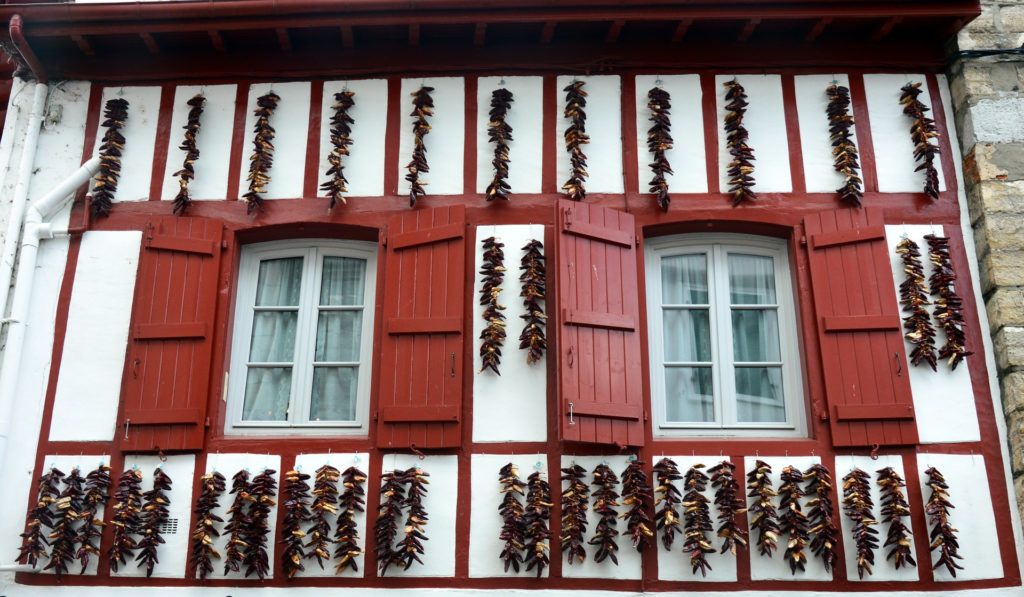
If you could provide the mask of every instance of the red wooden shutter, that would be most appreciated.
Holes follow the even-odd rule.
[[[633,216],[624,212],[575,202],[559,201],[556,207],[556,254],[558,278],[558,359],[560,432],[563,440],[640,447],[644,442],[640,345],[635,224]]]
[[[382,447],[442,448],[459,446],[461,442],[462,367],[465,288],[465,206],[417,210],[391,218],[386,237],[387,252],[384,291],[384,313],[379,404],[377,414],[377,444]]]
[[[823,364],[833,444],[839,446],[901,445],[917,443],[918,438],[903,342],[902,327],[891,269],[881,209],[843,209],[808,216],[805,220],[805,231]]]
[[[155,218],[143,232],[142,253],[138,272],[125,374],[123,408],[117,437],[122,451],[142,452],[199,450],[203,448],[210,381],[212,339],[218,291],[218,280],[223,226],[219,221],[203,218],[169,217]]]

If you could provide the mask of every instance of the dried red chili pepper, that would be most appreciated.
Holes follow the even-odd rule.
[[[649,514],[653,509],[653,495],[648,476],[644,468],[645,463],[638,458],[629,462],[622,474],[622,505],[628,507],[627,511],[619,516],[627,521],[627,534],[631,537],[634,548],[642,552],[654,538],[653,525]]]
[[[282,505],[285,511],[279,543],[284,545],[281,555],[282,568],[288,578],[292,578],[299,572],[305,570],[303,560],[307,557],[304,548],[306,533],[302,527],[313,517],[309,508],[311,497],[308,481],[311,476],[296,470],[292,470],[285,473],[282,488]]]
[[[577,562],[582,563],[586,558],[586,551],[584,545],[584,537],[587,525],[587,512],[589,505],[589,488],[584,480],[587,474],[585,469],[576,463],[566,468],[561,469],[562,474],[561,481],[569,483],[561,495],[561,528],[560,543],[561,551],[566,554],[567,562],[571,565]]]
[[[843,184],[837,191],[841,201],[849,205],[859,207],[863,197],[863,182],[860,175],[859,152],[853,138],[854,119],[849,109],[851,104],[850,92],[847,87],[833,83],[825,90],[829,100],[827,111],[830,126],[829,130],[832,149],[834,169],[845,177]]]
[[[537,579],[541,577],[544,569],[550,565],[549,544],[551,533],[549,526],[550,516],[552,505],[550,486],[539,471],[535,471],[528,477],[526,503],[524,515],[525,535],[525,564],[528,572],[536,568]]]
[[[257,99],[257,108],[253,111],[257,119],[254,125],[253,152],[250,156],[250,167],[248,177],[248,192],[243,195],[247,205],[247,214],[262,209],[264,199],[260,195],[266,192],[266,187],[271,181],[270,172],[273,162],[275,129],[270,125],[270,118],[277,108],[280,97],[271,91]]]
[[[139,533],[141,537],[138,543],[139,552],[136,559],[140,568],[145,566],[147,577],[151,577],[156,565],[159,561],[158,556],[158,547],[165,542],[161,534],[161,529],[168,520],[170,499],[167,493],[171,491],[172,480],[159,466],[153,473],[153,488],[143,494],[144,503],[140,517],[141,522]]]
[[[422,541],[429,540],[424,531],[429,518],[423,503],[427,490],[429,474],[418,467],[412,467],[404,472],[402,476],[404,482],[408,487],[405,500],[403,506],[408,510],[404,530],[405,537],[399,541],[394,553],[395,564],[402,566],[404,570],[409,570],[414,561],[423,564],[420,557],[424,552]]]
[[[248,547],[245,536],[247,527],[251,524],[247,506],[255,499],[251,495],[250,476],[248,470],[240,470],[232,477],[232,487],[230,493],[234,495],[232,503],[228,510],[228,522],[225,528],[228,538],[225,555],[224,574],[226,575],[230,571],[239,572],[244,558],[244,552]]]
[[[945,360],[953,371],[966,358],[974,353],[966,350],[966,336],[964,330],[966,326],[962,299],[955,289],[956,274],[952,266],[949,248],[949,238],[926,234],[925,239],[929,246],[929,259],[933,266],[933,272],[929,279],[931,293],[934,297],[934,316],[946,335],[946,343],[939,349],[937,358]]]
[[[406,166],[407,172],[405,179],[410,185],[409,196],[410,206],[414,206],[419,198],[425,195],[424,184],[420,179],[420,174],[429,172],[429,166],[426,155],[425,136],[432,130],[427,118],[433,116],[434,104],[430,93],[434,91],[433,87],[423,86],[411,94],[413,98],[413,112],[409,115],[414,117],[413,126],[413,139],[414,145],[410,161]]]
[[[488,134],[489,142],[494,145],[492,164],[494,171],[492,179],[485,192],[486,200],[491,201],[495,199],[508,200],[511,188],[508,182],[509,162],[509,142],[513,140],[512,134],[513,130],[506,120],[507,115],[514,100],[512,92],[504,88],[492,91],[491,108],[489,113]]]
[[[344,490],[339,499],[340,508],[335,536],[336,549],[335,556],[338,560],[336,567],[336,574],[348,568],[354,571],[358,571],[358,562],[356,558],[364,553],[358,543],[359,539],[358,526],[355,518],[358,513],[364,512],[365,504],[365,493],[364,486],[368,476],[356,467],[348,467],[343,474],[342,483]]]
[[[510,567],[518,574],[524,557],[526,527],[525,520],[525,509],[521,500],[524,496],[525,483],[520,479],[518,468],[511,462],[501,468],[499,472],[499,482],[503,498],[498,510],[502,520],[502,526],[499,536],[504,545],[499,557],[504,563],[504,571],[508,572]]]
[[[807,556],[804,551],[808,543],[809,535],[809,521],[802,509],[800,500],[806,495],[801,487],[804,477],[801,471],[792,466],[785,466],[782,471],[780,477],[781,483],[778,490],[780,502],[779,526],[782,534],[788,536],[784,560],[788,561],[791,569],[791,573],[795,575],[797,570],[806,571]]]
[[[521,261],[521,292],[525,313],[520,316],[526,322],[520,337],[519,348],[527,350],[527,363],[532,364],[541,360],[547,348],[546,334],[545,330],[547,317],[542,302],[546,302],[546,265],[542,242],[535,239],[529,241],[523,248],[524,254]]]
[[[499,303],[498,299],[500,295],[505,274],[503,244],[492,236],[482,241],[483,248],[482,263],[479,273],[483,278],[479,301],[484,308],[483,317],[487,324],[480,336],[481,343],[479,351],[482,363],[481,372],[489,369],[500,376],[499,368],[501,357],[501,350],[506,337],[504,306]]]
[[[924,171],[925,177],[923,192],[933,200],[937,200],[939,196],[939,183],[937,170],[934,164],[936,157],[940,154],[940,149],[937,143],[932,143],[933,139],[938,139],[939,135],[934,120],[926,115],[931,109],[917,98],[922,93],[921,82],[907,84],[901,88],[900,103],[903,107],[904,114],[914,120],[911,126],[911,138],[915,146],[914,155],[915,161],[919,163],[914,171]]]
[[[243,555],[243,564],[246,568],[245,575],[247,577],[254,573],[260,580],[264,579],[270,570],[269,558],[266,550],[269,531],[269,516],[274,505],[277,487],[277,482],[274,476],[277,471],[270,469],[267,469],[253,477],[249,488],[251,499],[247,519],[247,523],[243,529],[243,540],[246,546]]]
[[[195,177],[194,165],[201,155],[197,145],[196,139],[201,127],[200,121],[206,99],[202,94],[195,94],[187,103],[190,107],[186,122],[184,138],[179,148],[186,153],[182,167],[172,175],[179,178],[179,191],[173,202],[173,214],[178,215],[183,215],[192,201],[189,191],[189,184]]]
[[[598,516],[598,520],[593,537],[589,540],[588,544],[598,546],[594,559],[597,564],[609,559],[618,566],[617,547],[616,537],[620,534],[616,528],[618,515],[616,509],[620,495],[616,490],[619,482],[618,477],[607,464],[602,463],[597,466],[593,473],[594,480],[591,484],[598,488],[592,492],[594,500],[593,511]]]
[[[913,557],[912,534],[903,519],[910,517],[910,507],[903,489],[906,485],[901,476],[891,467],[886,467],[877,471],[878,476],[877,484],[881,489],[881,506],[882,522],[889,525],[886,540],[882,548],[893,546],[886,559],[892,559],[896,569],[907,566],[917,566]]]
[[[745,504],[741,497],[741,488],[735,476],[736,465],[726,459],[709,469],[711,485],[715,490],[714,502],[718,513],[717,518],[719,525],[716,532],[717,536],[723,539],[720,553],[724,554],[728,551],[735,556],[739,547],[746,547],[748,542],[746,530],[741,529],[736,519],[737,515],[744,513],[747,509]]]
[[[702,494],[707,488],[709,477],[703,472],[704,464],[696,464],[689,468],[684,478],[684,485],[686,489],[683,499],[682,505],[684,509],[684,539],[683,552],[688,554],[693,575],[699,571],[706,578],[707,571],[712,569],[706,558],[706,554],[716,552],[707,534],[713,530],[710,513],[709,500]]]
[[[900,285],[900,302],[904,312],[910,314],[903,318],[904,336],[914,347],[910,354],[910,362],[916,366],[923,362],[927,363],[934,371],[936,367],[935,333],[926,306],[930,304],[928,296],[920,250],[917,244],[909,238],[904,238],[897,244],[896,251],[902,259],[906,278]]]
[[[129,102],[123,98],[107,99],[104,111],[104,120],[101,126],[105,129],[104,135],[99,150],[100,163],[92,192],[91,212],[94,217],[105,217],[109,215],[116,192],[121,170],[121,157],[125,146],[126,140],[122,132],[128,116]]]
[[[670,203],[669,187],[665,176],[674,173],[666,156],[666,152],[673,147],[674,140],[671,134],[671,94],[660,87],[654,87],[648,91],[648,108],[650,112],[649,121],[653,123],[647,134],[647,142],[648,150],[653,156],[653,160],[649,166],[654,176],[649,182],[650,192],[655,194],[657,202],[661,209],[667,211]]]
[[[772,500],[777,494],[772,485],[771,477],[772,469],[765,461],[757,460],[752,470],[748,473],[747,478],[748,497],[756,498],[754,504],[747,509],[751,513],[750,528],[758,532],[757,541],[760,555],[771,557],[777,548],[777,542],[781,533],[778,523],[777,512]]]
[[[748,104],[744,87],[734,79],[723,84],[727,89],[725,98],[727,102],[725,108],[727,113],[725,117],[726,146],[732,158],[728,166],[728,172],[733,207],[748,201],[756,200],[757,196],[753,189],[755,183],[754,174],[754,150],[748,145],[749,133],[743,123]]]
[[[396,555],[393,549],[398,532],[399,519],[405,499],[404,472],[397,470],[387,472],[382,475],[382,480],[380,505],[375,526],[377,562],[380,574],[383,577],[391,564],[396,562]]]
[[[847,517],[854,522],[852,533],[855,542],[858,574],[861,580],[867,572],[868,576],[873,573],[874,557],[874,550],[878,548],[877,531],[874,526],[878,524],[873,515],[873,502],[870,492],[870,476],[860,468],[855,468],[843,478],[843,508]]]
[[[98,512],[100,506],[106,503],[111,485],[110,467],[101,463],[97,468],[90,472],[85,479],[83,503],[78,518],[83,521],[78,531],[76,542],[79,546],[76,556],[81,565],[80,574],[84,574],[89,564],[91,556],[99,557],[100,553],[99,544],[101,540],[102,530],[106,524]]]
[[[934,467],[929,467],[925,472],[927,478],[926,485],[930,488],[931,493],[925,507],[925,512],[931,525],[930,538],[930,551],[939,551],[939,556],[933,566],[933,571],[944,565],[948,571],[955,579],[957,570],[964,569],[954,560],[963,559],[959,554],[959,545],[957,537],[958,530],[951,525],[949,512],[954,506],[950,500],[949,487],[942,474]]]
[[[806,495],[813,496],[807,503],[810,528],[809,532],[813,537],[810,543],[811,552],[821,558],[826,572],[830,572],[837,562],[838,556],[835,550],[839,542],[839,533],[835,518],[835,508],[831,495],[833,487],[833,480],[830,470],[822,464],[814,464],[803,474],[807,482]]]
[[[338,493],[337,484],[340,478],[340,472],[332,466],[324,464],[315,473],[312,493],[313,499],[310,516],[312,524],[306,533],[308,540],[303,546],[311,549],[305,554],[306,559],[316,559],[320,568],[324,570],[324,560],[331,561],[330,543],[332,543],[331,536],[331,526],[329,516],[338,513]]]
[[[201,488],[193,510],[196,516],[196,523],[192,533],[192,548],[190,566],[197,578],[204,579],[214,570],[212,559],[221,559],[221,554],[215,549],[215,541],[220,535],[216,525],[223,522],[222,518],[214,513],[220,506],[219,499],[226,489],[226,478],[218,472],[214,471],[202,476],[200,480]]]
[[[355,104],[353,91],[344,90],[334,94],[333,114],[331,118],[330,139],[333,148],[327,157],[329,165],[326,175],[330,179],[322,184],[320,189],[327,192],[329,200],[328,209],[333,209],[339,201],[343,204],[347,203],[344,195],[347,191],[348,182],[344,174],[344,158],[350,155],[349,147],[354,143],[351,138],[352,126],[355,121],[348,113]]]
[[[37,485],[37,494],[36,505],[29,511],[26,521],[26,530],[20,535],[23,539],[17,560],[21,564],[35,568],[39,561],[47,557],[47,533],[46,528],[54,528],[54,511],[53,507],[60,495],[59,485],[65,473],[52,467],[41,476]]]
[[[50,558],[43,570],[52,570],[59,577],[66,573],[69,565],[75,558],[77,533],[74,525],[79,516],[79,512],[83,509],[83,486],[85,479],[81,476],[79,468],[75,467],[64,479],[64,489],[60,494],[54,504],[55,514],[52,532],[48,536],[50,547]]]
[[[675,462],[668,458],[663,458],[652,467],[656,477],[655,492],[657,496],[655,507],[660,507],[655,514],[656,529],[662,532],[662,542],[666,550],[671,550],[675,535],[679,530],[681,520],[679,511],[679,507],[682,501],[682,495],[679,489],[675,486],[674,482],[682,479]]]
[[[563,191],[568,199],[579,201],[584,199],[586,194],[585,183],[588,177],[587,166],[587,157],[581,148],[590,142],[589,137],[586,132],[586,117],[587,93],[584,89],[585,83],[581,81],[574,81],[563,89],[566,94],[563,115],[571,122],[564,132],[565,149],[569,154],[571,171],[570,176],[562,186]]]
[[[108,554],[110,570],[116,573],[121,565],[126,565],[129,558],[133,557],[137,546],[136,540],[131,536],[139,534],[142,521],[141,515],[143,498],[141,489],[142,473],[137,469],[125,470],[119,478],[117,488],[114,494],[113,515],[110,523],[113,527],[113,534]]]

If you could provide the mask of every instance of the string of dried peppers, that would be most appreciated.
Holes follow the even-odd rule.
[[[683,499],[685,526],[683,552],[688,554],[693,575],[699,571],[705,578],[711,567],[706,558],[706,554],[715,553],[708,535],[714,529],[711,521],[709,499],[702,493],[707,489],[709,478],[704,471],[704,464],[695,464],[689,468],[684,478],[684,485],[686,489]]]
[[[512,134],[513,130],[506,120],[508,112],[514,100],[513,93],[507,89],[501,88],[493,91],[491,99],[488,128],[488,140],[494,146],[492,162],[494,173],[485,193],[486,198],[489,202],[495,199],[508,200],[511,189],[508,180],[510,157],[509,142],[513,140]]]
[[[533,238],[522,249],[524,253],[521,262],[521,292],[525,313],[520,316],[526,322],[520,337],[519,348],[527,350],[527,363],[532,364],[541,360],[547,348],[546,331],[546,323],[547,317],[542,302],[546,301],[546,265],[542,242]]]
[[[946,341],[938,352],[937,358],[945,360],[953,371],[968,356],[974,354],[966,349],[965,325],[963,303],[954,286],[957,277],[952,265],[949,248],[949,238],[926,234],[925,239],[929,246],[929,259],[933,266],[933,272],[929,279],[931,295],[936,296],[934,300],[934,316],[945,333]]]
[[[835,518],[835,507],[831,495],[834,483],[831,472],[826,466],[819,463],[811,466],[804,474],[807,484],[805,491],[806,495],[813,497],[807,502],[808,510],[809,532],[812,536],[810,547],[812,553],[821,558],[826,572],[830,572],[838,561],[838,556],[835,550],[839,542],[839,533]]]
[[[403,479],[408,488],[403,506],[408,509],[404,529],[405,537],[398,543],[393,556],[396,565],[402,566],[404,570],[408,570],[414,562],[424,564],[420,557],[424,552],[422,541],[429,540],[425,534],[424,529],[428,521],[428,514],[423,503],[426,494],[429,474],[418,467],[413,467],[403,472]]]
[[[577,562],[582,563],[586,558],[586,551],[584,545],[584,537],[587,525],[587,512],[589,505],[589,488],[583,480],[586,476],[586,471],[583,467],[573,463],[570,467],[561,469],[562,474],[561,481],[569,483],[561,495],[561,528],[560,543],[561,551],[566,554],[567,563],[571,565]]]
[[[852,533],[856,549],[856,558],[859,579],[863,579],[865,574],[871,575],[874,563],[874,551],[879,545],[876,537],[878,533],[874,526],[878,524],[873,515],[873,502],[870,492],[870,476],[860,468],[855,468],[843,478],[843,508],[847,517],[854,522]]]
[[[243,530],[242,536],[245,546],[242,563],[246,567],[245,576],[247,577],[254,573],[260,580],[264,579],[270,570],[269,558],[267,551],[267,544],[269,531],[269,519],[272,507],[276,504],[275,499],[277,488],[276,471],[272,469],[266,469],[253,477],[249,489],[249,493],[251,502],[248,509],[247,523]]]
[[[418,90],[412,93],[413,99],[413,112],[409,115],[414,117],[413,126],[413,150],[410,160],[406,167],[407,173],[404,179],[410,183],[409,194],[410,206],[414,206],[417,200],[425,194],[424,188],[425,183],[420,180],[420,174],[429,172],[429,166],[426,155],[425,136],[432,130],[427,118],[433,116],[434,105],[432,96],[430,94],[435,88],[427,86],[421,86]]]
[[[335,535],[335,556],[338,560],[335,569],[335,573],[340,573],[347,569],[357,572],[359,567],[357,559],[363,552],[359,545],[358,525],[356,519],[357,514],[365,511],[365,491],[364,486],[367,478],[366,474],[353,465],[343,472],[342,483],[344,490],[338,500],[340,510]]]
[[[897,244],[896,251],[902,261],[906,279],[899,285],[900,301],[903,311],[909,314],[903,318],[904,336],[914,347],[910,354],[910,362],[916,366],[923,362],[928,364],[935,371],[937,366],[935,343],[935,331],[928,312],[925,307],[930,304],[919,246],[910,238],[904,238]]]
[[[28,565],[35,569],[39,561],[47,557],[46,545],[48,545],[46,529],[54,528],[54,516],[53,507],[60,495],[60,483],[65,474],[58,469],[52,467],[41,476],[37,485],[36,505],[28,513],[26,523],[26,530],[20,535],[23,539],[17,560],[21,565]]]
[[[237,472],[232,479],[232,487],[230,492],[234,497],[232,503],[228,509],[228,521],[225,527],[225,531],[228,535],[225,554],[224,572],[225,576],[230,572],[239,572],[244,558],[244,551],[247,546],[245,539],[245,530],[250,524],[248,505],[253,499],[251,495],[250,476],[248,471],[243,469]]]
[[[44,570],[52,570],[59,577],[67,572],[69,564],[74,561],[76,553],[75,546],[77,535],[74,525],[82,508],[83,490],[83,484],[85,480],[81,475],[79,467],[75,467],[64,479],[64,488],[54,505],[55,511],[54,523],[52,531],[48,536],[50,547],[50,559]]]
[[[673,174],[670,163],[666,156],[666,152],[673,147],[674,140],[671,134],[671,96],[669,92],[658,86],[650,89],[648,93],[648,108],[650,112],[649,121],[653,123],[647,134],[647,141],[648,151],[653,155],[653,160],[649,166],[654,176],[649,183],[649,191],[655,194],[657,203],[663,210],[667,211],[670,203],[669,187],[665,176]]]
[[[570,176],[561,187],[567,198],[576,201],[584,200],[586,194],[585,183],[588,176],[587,167],[587,157],[581,148],[590,142],[589,137],[586,132],[586,117],[587,93],[584,89],[585,81],[574,80],[562,90],[566,93],[563,116],[571,121],[564,132],[565,147],[570,159]]]
[[[618,476],[613,472],[609,465],[602,463],[597,466],[593,473],[594,480],[591,484],[597,488],[593,493],[594,502],[593,511],[598,515],[598,520],[593,537],[589,540],[588,544],[598,546],[594,559],[595,563],[600,563],[607,559],[618,565],[616,537],[620,534],[616,528],[618,515],[615,508],[619,505],[618,500],[620,494],[616,491],[619,481]]]
[[[932,552],[939,550],[939,556],[933,564],[933,570],[944,565],[951,576],[956,577],[956,570],[964,569],[954,560],[963,559],[959,554],[959,545],[957,537],[958,530],[952,526],[949,512],[954,506],[950,500],[949,487],[942,473],[934,467],[929,467],[925,472],[927,480],[926,485],[932,491],[924,509],[931,529],[930,534],[930,548]]]
[[[378,514],[375,525],[377,565],[381,576],[385,575],[388,568],[396,561],[392,547],[397,539],[399,519],[405,499],[404,471],[394,470],[382,474],[381,496]]]
[[[480,336],[481,343],[479,351],[482,364],[480,371],[491,370],[496,374],[500,375],[499,367],[501,358],[501,349],[506,338],[505,315],[501,312],[506,308],[498,302],[505,274],[503,244],[492,237],[482,240],[483,251],[481,268],[479,272],[483,279],[480,294],[479,302],[484,308],[482,317],[487,323]]]
[[[829,100],[827,111],[830,126],[829,130],[832,149],[834,170],[842,175],[844,179],[843,185],[837,191],[841,202],[859,208],[863,197],[863,181],[860,175],[859,153],[853,138],[854,119],[850,111],[851,99],[848,87],[833,83],[825,90]]]
[[[711,486],[715,489],[714,502],[718,511],[717,519],[720,524],[715,534],[723,540],[720,553],[728,552],[735,556],[739,547],[746,547],[748,542],[746,530],[741,529],[735,518],[747,510],[744,502],[741,498],[741,488],[735,476],[736,465],[725,459],[715,466],[709,469]]]
[[[254,125],[253,152],[250,156],[250,165],[248,177],[248,192],[243,195],[247,205],[247,214],[262,209],[263,201],[261,194],[265,193],[271,178],[269,174],[273,163],[275,129],[270,124],[270,119],[277,107],[281,97],[271,91],[257,99],[257,108],[253,111],[257,119]]]
[[[224,520],[214,512],[221,506],[219,500],[226,488],[226,479],[221,473],[214,471],[202,476],[200,480],[201,488],[194,507],[196,522],[192,535],[192,546],[190,566],[197,578],[204,579],[214,570],[212,560],[222,557],[215,547],[215,541],[220,535],[216,525]]]
[[[282,489],[282,503],[284,511],[280,542],[284,547],[281,554],[282,568],[287,578],[292,578],[299,572],[305,570],[303,561],[306,557],[305,544],[306,533],[303,527],[313,516],[309,508],[311,496],[308,481],[311,476],[298,470],[290,470],[285,473]]]
[[[790,563],[791,573],[795,575],[797,570],[805,571],[807,560],[805,549],[808,543],[809,533],[809,521],[802,508],[800,501],[805,495],[801,486],[804,479],[804,473],[792,466],[785,466],[782,471],[780,477],[781,483],[778,490],[780,501],[779,525],[781,533],[788,537],[783,558]]]
[[[653,495],[648,476],[644,468],[644,462],[638,459],[630,460],[622,475],[622,505],[628,507],[627,511],[619,516],[627,521],[626,532],[630,537],[634,548],[642,552],[654,538],[650,513],[653,507]]]
[[[907,566],[917,566],[913,556],[912,535],[908,526],[904,523],[904,519],[910,517],[910,507],[903,489],[907,485],[897,471],[891,467],[886,467],[878,471],[877,485],[881,488],[881,506],[882,522],[888,524],[888,533],[883,548],[893,546],[886,559],[892,559],[896,569]]]
[[[499,557],[504,562],[504,571],[508,572],[510,567],[518,573],[524,560],[523,553],[525,546],[526,525],[525,520],[525,509],[521,499],[524,495],[525,483],[520,479],[517,466],[510,462],[501,468],[499,472],[499,483],[503,497],[498,509],[503,523],[498,537],[504,545]]]
[[[170,500],[168,493],[172,487],[172,480],[165,472],[162,467],[158,467],[153,474],[153,488],[143,494],[144,501],[141,516],[140,532],[141,538],[138,543],[139,552],[136,558],[139,567],[145,566],[147,577],[151,577],[156,565],[159,561],[157,552],[160,545],[165,542],[161,534],[162,527],[169,520],[169,508]]]
[[[331,527],[329,516],[337,513],[338,494],[337,483],[340,478],[340,472],[335,467],[325,464],[316,470],[312,492],[313,502],[310,508],[310,520],[313,524],[306,532],[307,542],[303,545],[310,550],[305,554],[306,559],[316,559],[318,565],[323,570],[325,561],[331,561],[330,543],[332,543],[331,536]]]
[[[751,515],[750,528],[758,531],[757,542],[760,555],[771,557],[777,548],[777,542],[781,533],[778,523],[777,512],[772,500],[777,494],[772,485],[771,477],[772,469],[765,461],[757,460],[754,467],[747,475],[748,496],[755,499],[754,503],[748,509]]]
[[[662,533],[662,543],[666,550],[670,550],[680,526],[680,519],[679,507],[682,501],[682,494],[673,482],[683,479],[679,471],[676,463],[668,458],[662,458],[653,467],[656,479],[655,493],[657,497],[655,504],[657,510],[655,514],[656,529]]]
[[[110,475],[110,467],[105,464],[101,464],[86,476],[82,508],[79,512],[79,519],[83,521],[78,531],[76,542],[79,546],[76,556],[81,565],[80,575],[87,570],[91,556],[100,557],[100,542],[103,528],[106,524],[99,513],[99,508],[106,504],[112,481]]]
[[[187,101],[190,108],[187,117],[184,138],[178,149],[185,152],[182,168],[172,175],[179,178],[179,191],[173,202],[173,214],[178,215],[183,215],[192,201],[189,190],[190,181],[195,178],[194,164],[200,158],[200,152],[197,145],[197,136],[201,127],[200,121],[206,99],[202,94],[197,94]]]
[[[108,551],[110,570],[116,573],[121,565],[126,565],[129,558],[133,557],[137,544],[132,535],[138,535],[142,521],[141,517],[143,497],[141,487],[143,476],[141,471],[133,468],[125,471],[119,478],[117,488],[114,494],[113,515],[110,523],[113,527],[111,546]]]
[[[753,190],[755,180],[753,176],[755,158],[753,149],[748,145],[749,133],[743,124],[744,117],[748,106],[747,97],[744,87],[734,79],[725,83],[726,91],[726,114],[725,118],[726,146],[732,158],[728,166],[728,173],[733,206],[756,199],[756,194]]]
[[[551,533],[549,526],[550,514],[552,506],[550,486],[540,471],[536,471],[528,477],[526,502],[524,515],[525,535],[525,562],[527,572],[536,569],[537,578],[541,577],[545,568],[550,565],[549,544]]]
[[[349,148],[353,143],[351,136],[354,120],[348,112],[355,106],[354,92],[345,90],[334,94],[333,113],[330,122],[330,141],[333,148],[327,157],[329,167],[326,173],[328,180],[321,185],[320,189],[327,192],[329,200],[328,209],[333,209],[339,201],[343,204],[347,202],[343,194],[348,191],[347,186],[348,182],[344,174],[343,159],[351,154]]]
[[[914,171],[924,171],[925,177],[923,192],[933,200],[937,200],[939,196],[939,183],[937,170],[934,163],[940,152],[939,144],[931,142],[939,136],[934,120],[926,115],[931,109],[918,99],[922,91],[920,82],[906,84],[901,89],[900,103],[903,107],[904,114],[914,120],[910,128],[912,141],[915,147],[914,154],[915,161],[919,163]]]
[[[122,132],[128,117],[129,101],[123,98],[114,98],[106,101],[102,126],[105,130],[99,150],[100,163],[92,192],[91,212],[94,217],[105,217],[109,215],[116,192],[121,170],[121,159],[125,146],[126,140]]]

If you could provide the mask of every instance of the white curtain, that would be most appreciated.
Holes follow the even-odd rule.
[[[735,380],[737,407],[738,422],[785,422],[785,411],[782,390],[782,375],[780,366],[735,367]],[[777,307],[731,309],[734,361],[740,363],[775,363],[781,360]],[[772,257],[736,254],[729,254],[728,260],[731,305],[773,305],[777,302],[776,294],[774,265]]]
[[[355,412],[362,323],[362,309],[332,310],[324,307],[354,307],[363,306],[366,260],[344,257],[324,257],[315,356],[316,363],[345,363],[349,365],[315,366],[311,402],[310,421],[351,421],[355,419]]]

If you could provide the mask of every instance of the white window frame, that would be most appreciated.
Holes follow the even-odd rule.
[[[377,259],[377,244],[372,242],[323,239],[298,239],[245,245],[241,250],[235,305],[231,359],[227,383],[227,400],[226,435],[263,435],[300,434],[357,436],[367,435],[372,361]],[[296,332],[296,340],[288,421],[243,421],[242,416],[260,262],[266,259],[304,257]],[[324,257],[346,257],[362,259],[366,262],[356,397],[355,421],[309,421],[318,315]]]
[[[787,245],[784,240],[768,237],[726,233],[695,233],[652,238],[645,241],[645,262],[648,330],[654,435],[662,437],[687,436],[732,437],[771,437],[775,438],[806,437],[806,409],[803,396],[802,371],[799,346],[797,340],[796,309]],[[784,400],[787,421],[779,423],[742,423],[736,421],[735,378],[733,364],[733,345],[727,257],[730,252],[771,257],[774,265]],[[713,392],[715,422],[668,422],[665,395],[665,379],[661,267],[662,258],[700,254],[706,255],[708,268]]]

